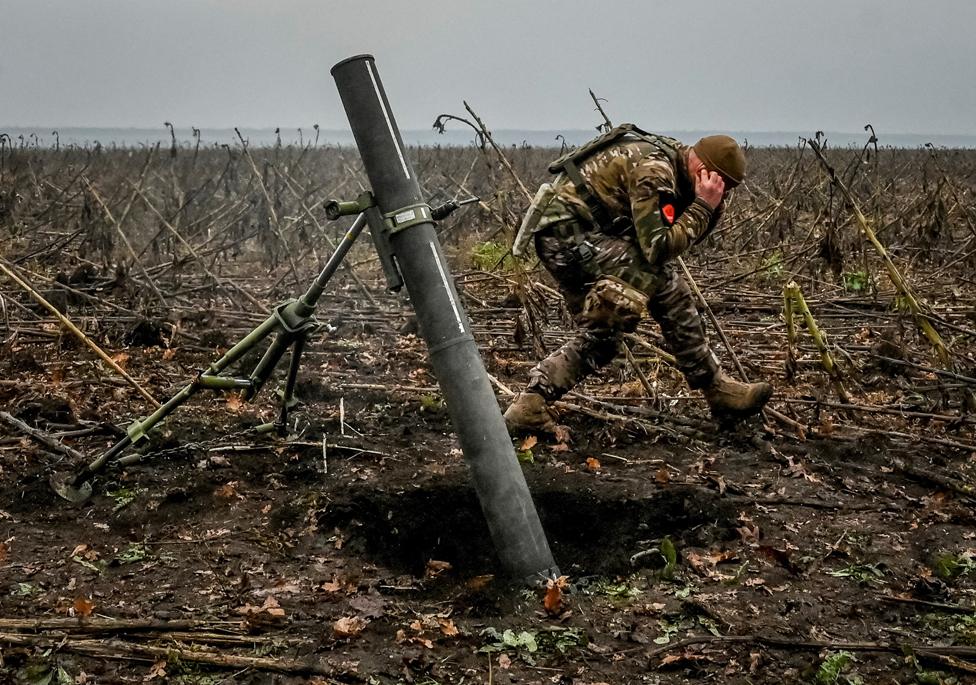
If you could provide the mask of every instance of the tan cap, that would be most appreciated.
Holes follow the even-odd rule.
[[[714,135],[701,138],[693,147],[694,151],[709,170],[717,172],[722,175],[727,184],[734,186],[740,184],[745,176],[746,161],[744,153],[736,140],[726,135]]]

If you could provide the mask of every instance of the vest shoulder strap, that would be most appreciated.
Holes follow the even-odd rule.
[[[558,173],[564,170],[567,164],[571,162],[578,166],[594,154],[628,136],[642,140],[651,144],[666,154],[670,159],[675,160],[681,142],[670,137],[648,132],[631,123],[623,123],[576,148],[567,152],[552,162],[547,169],[552,173]]]

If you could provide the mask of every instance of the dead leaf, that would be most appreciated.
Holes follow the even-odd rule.
[[[691,551],[686,551],[683,556],[690,566],[698,573],[713,580],[722,581],[726,580],[730,577],[716,572],[716,566],[721,563],[735,559],[737,555],[733,550],[726,550],[725,551],[711,552],[703,556]]]
[[[796,478],[802,478],[809,482],[818,483],[823,481],[810,473],[802,462],[798,462],[794,463],[793,457],[789,456],[787,457],[788,467],[786,470],[786,475]]]
[[[243,615],[246,623],[254,626],[273,623],[277,622],[285,616],[285,612],[274,597],[270,595],[265,598],[264,603],[259,607],[250,604],[246,604],[236,610],[236,613]]]
[[[73,614],[77,616],[86,617],[90,616],[92,613],[95,605],[92,601],[83,597],[75,599],[72,606]]]
[[[452,569],[450,562],[435,560],[432,559],[427,562],[425,574],[425,577],[430,578],[435,578],[443,573]]]
[[[670,474],[666,466],[662,466],[656,471],[655,479],[658,484],[667,484],[670,480]]]
[[[149,673],[143,677],[143,681],[149,681],[158,678],[165,679],[167,674],[165,669],[167,665],[167,661],[164,659],[159,659],[152,666]]]
[[[719,474],[709,474],[708,478],[717,485],[719,492],[720,496],[725,494],[726,488],[727,486],[723,476]]]
[[[5,562],[8,556],[8,547],[6,543],[0,543],[0,563]]]
[[[563,606],[563,590],[568,584],[568,580],[567,576],[562,576],[554,579],[550,578],[547,582],[547,588],[543,603],[546,613],[550,616],[555,616],[561,613]]]
[[[120,352],[110,357],[119,367],[124,369],[126,364],[131,356],[124,352]]]
[[[736,529],[736,530],[743,542],[750,545],[758,543],[761,534],[758,525],[753,522],[747,515],[743,514],[739,516],[739,521],[744,524]]]
[[[342,590],[342,586],[340,583],[333,581],[328,581],[323,583],[319,587],[319,589],[330,593],[337,593]]]
[[[237,492],[236,487],[239,481],[232,481],[215,489],[213,495],[218,499],[230,501],[236,498],[245,499]]]
[[[357,611],[360,616],[366,619],[375,619],[384,616],[386,605],[382,598],[377,595],[373,596],[367,595],[357,595],[349,600],[349,607]]]
[[[595,473],[599,471],[601,467],[600,461],[593,457],[588,457],[585,462],[585,468],[592,473]]]
[[[171,361],[176,355],[176,348],[169,348],[164,351],[162,357],[162,361]]]
[[[346,639],[356,637],[364,630],[368,623],[366,620],[358,616],[351,617],[342,617],[335,621],[333,625],[333,634],[337,637]]]
[[[228,410],[233,413],[240,413],[244,404],[242,397],[239,393],[232,393],[227,396],[226,405]]]
[[[570,432],[568,427],[564,425],[557,425],[554,430],[554,436],[557,443],[568,444],[572,442]]]
[[[534,435],[530,435],[524,439],[519,448],[520,451],[531,450],[538,442],[538,438]]]
[[[685,662],[691,662],[692,664],[697,661],[708,661],[712,660],[708,656],[688,650],[680,653],[671,653],[662,657],[659,667],[662,667],[674,664],[679,664]]]
[[[697,553],[690,551],[685,551],[683,554],[684,560],[697,572],[701,575],[707,575],[709,571],[707,562]]]
[[[285,611],[280,606],[274,596],[268,594],[260,610],[271,616],[280,618],[285,616]]]
[[[255,589],[252,593],[254,596],[259,597],[277,594],[294,594],[302,592],[301,587],[298,582],[281,579],[272,586],[268,588],[263,588]]]
[[[761,545],[757,548],[766,558],[780,565],[793,575],[797,575],[802,571],[792,560],[791,552],[787,550],[782,550],[766,545]]]
[[[439,618],[438,621],[442,633],[448,637],[455,637],[459,635],[459,631],[451,619],[447,618]]]
[[[473,577],[467,581],[466,586],[468,589],[477,591],[485,589],[494,579],[494,574],[486,574]]]
[[[433,641],[424,636],[425,623],[430,623],[432,628],[440,627],[440,619],[434,620],[435,617],[426,614],[423,621],[417,619],[410,623],[408,627],[416,634],[408,636],[403,629],[399,629],[396,634],[396,642],[399,644],[417,644],[421,645],[427,649],[433,649]]]

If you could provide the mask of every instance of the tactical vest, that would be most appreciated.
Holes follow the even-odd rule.
[[[606,231],[612,231],[612,220],[606,208],[589,187],[579,169],[592,155],[628,137],[649,143],[667,156],[672,165],[677,169],[680,145],[680,141],[670,137],[649,133],[630,123],[624,123],[593,139],[579,147],[564,154],[550,164],[548,169],[552,174],[564,173],[573,185],[577,194],[586,205],[590,212],[596,225]]]

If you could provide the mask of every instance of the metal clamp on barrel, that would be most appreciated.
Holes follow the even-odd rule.
[[[329,200],[324,206],[325,214],[329,220],[336,220],[344,216],[348,216],[360,214],[369,208],[375,206],[375,200],[371,192],[365,191],[358,196],[356,200],[350,201]]]
[[[418,204],[407,206],[383,215],[389,228],[389,232],[391,235],[421,223],[425,223],[433,221],[432,211],[430,206],[425,203],[418,203]]]

